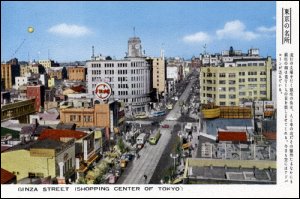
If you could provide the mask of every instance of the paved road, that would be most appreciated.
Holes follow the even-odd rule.
[[[150,180],[167,145],[171,137],[171,132],[177,122],[178,121],[170,121],[170,118],[174,118],[176,119],[180,117],[180,109],[178,101],[175,105],[172,111],[170,111],[166,118],[167,119],[163,121],[164,125],[166,123],[170,125],[170,128],[167,129],[161,128],[161,137],[156,145],[149,145],[147,142],[146,147],[140,150],[139,155],[140,153],[140,158],[132,161],[134,162],[130,166],[130,171],[125,171],[126,175],[121,176],[119,183],[126,184],[148,184]],[[192,80],[189,84],[184,92],[181,96],[179,100],[185,101],[189,97],[191,87],[195,80]],[[147,180],[145,180],[144,175],[147,175]]]

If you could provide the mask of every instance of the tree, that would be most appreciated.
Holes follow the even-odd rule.
[[[120,149],[121,153],[124,153],[125,152],[125,148],[126,148],[124,143],[122,139],[123,138],[119,138],[117,144],[118,148]]]
[[[104,59],[108,60],[112,60],[113,59],[109,56],[108,56]]]

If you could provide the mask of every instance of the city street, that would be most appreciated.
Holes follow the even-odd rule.
[[[176,120],[181,116],[181,110],[179,104],[180,101],[186,101],[191,92],[191,88],[194,83],[197,79],[193,79],[188,85],[183,93],[175,105],[173,109],[169,113],[164,121],[160,122],[163,124],[167,124],[171,127],[167,128],[160,128],[161,132],[161,137],[156,145],[150,145],[146,143],[145,147],[139,151],[140,158],[133,161],[128,167],[121,177],[118,181],[118,183],[123,184],[148,184],[155,170],[162,155],[170,140],[171,136],[171,131],[173,130],[174,126],[177,122]],[[145,174],[147,177],[145,180]]]

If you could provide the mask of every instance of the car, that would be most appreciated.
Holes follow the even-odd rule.
[[[169,125],[168,124],[164,124],[163,126],[162,124],[162,128],[169,128]]]

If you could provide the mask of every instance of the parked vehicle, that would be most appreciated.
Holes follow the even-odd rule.
[[[156,145],[161,135],[160,131],[158,131],[154,133],[150,136],[149,141],[149,143],[153,145]]]
[[[120,166],[121,168],[125,168],[127,165],[127,163],[125,159],[122,159],[120,162]]]
[[[145,113],[138,113],[140,114],[137,114],[136,113],[135,118],[139,119],[143,119],[148,118],[147,114]]]
[[[168,124],[164,124],[163,126],[162,124],[162,128],[169,128],[169,125]]]
[[[167,109],[170,110],[174,109],[173,108],[173,103],[172,105],[171,103],[167,105]]]
[[[137,137],[136,141],[137,145],[138,148],[142,148],[144,145],[146,141],[147,137],[148,136],[144,133],[142,133]]]

